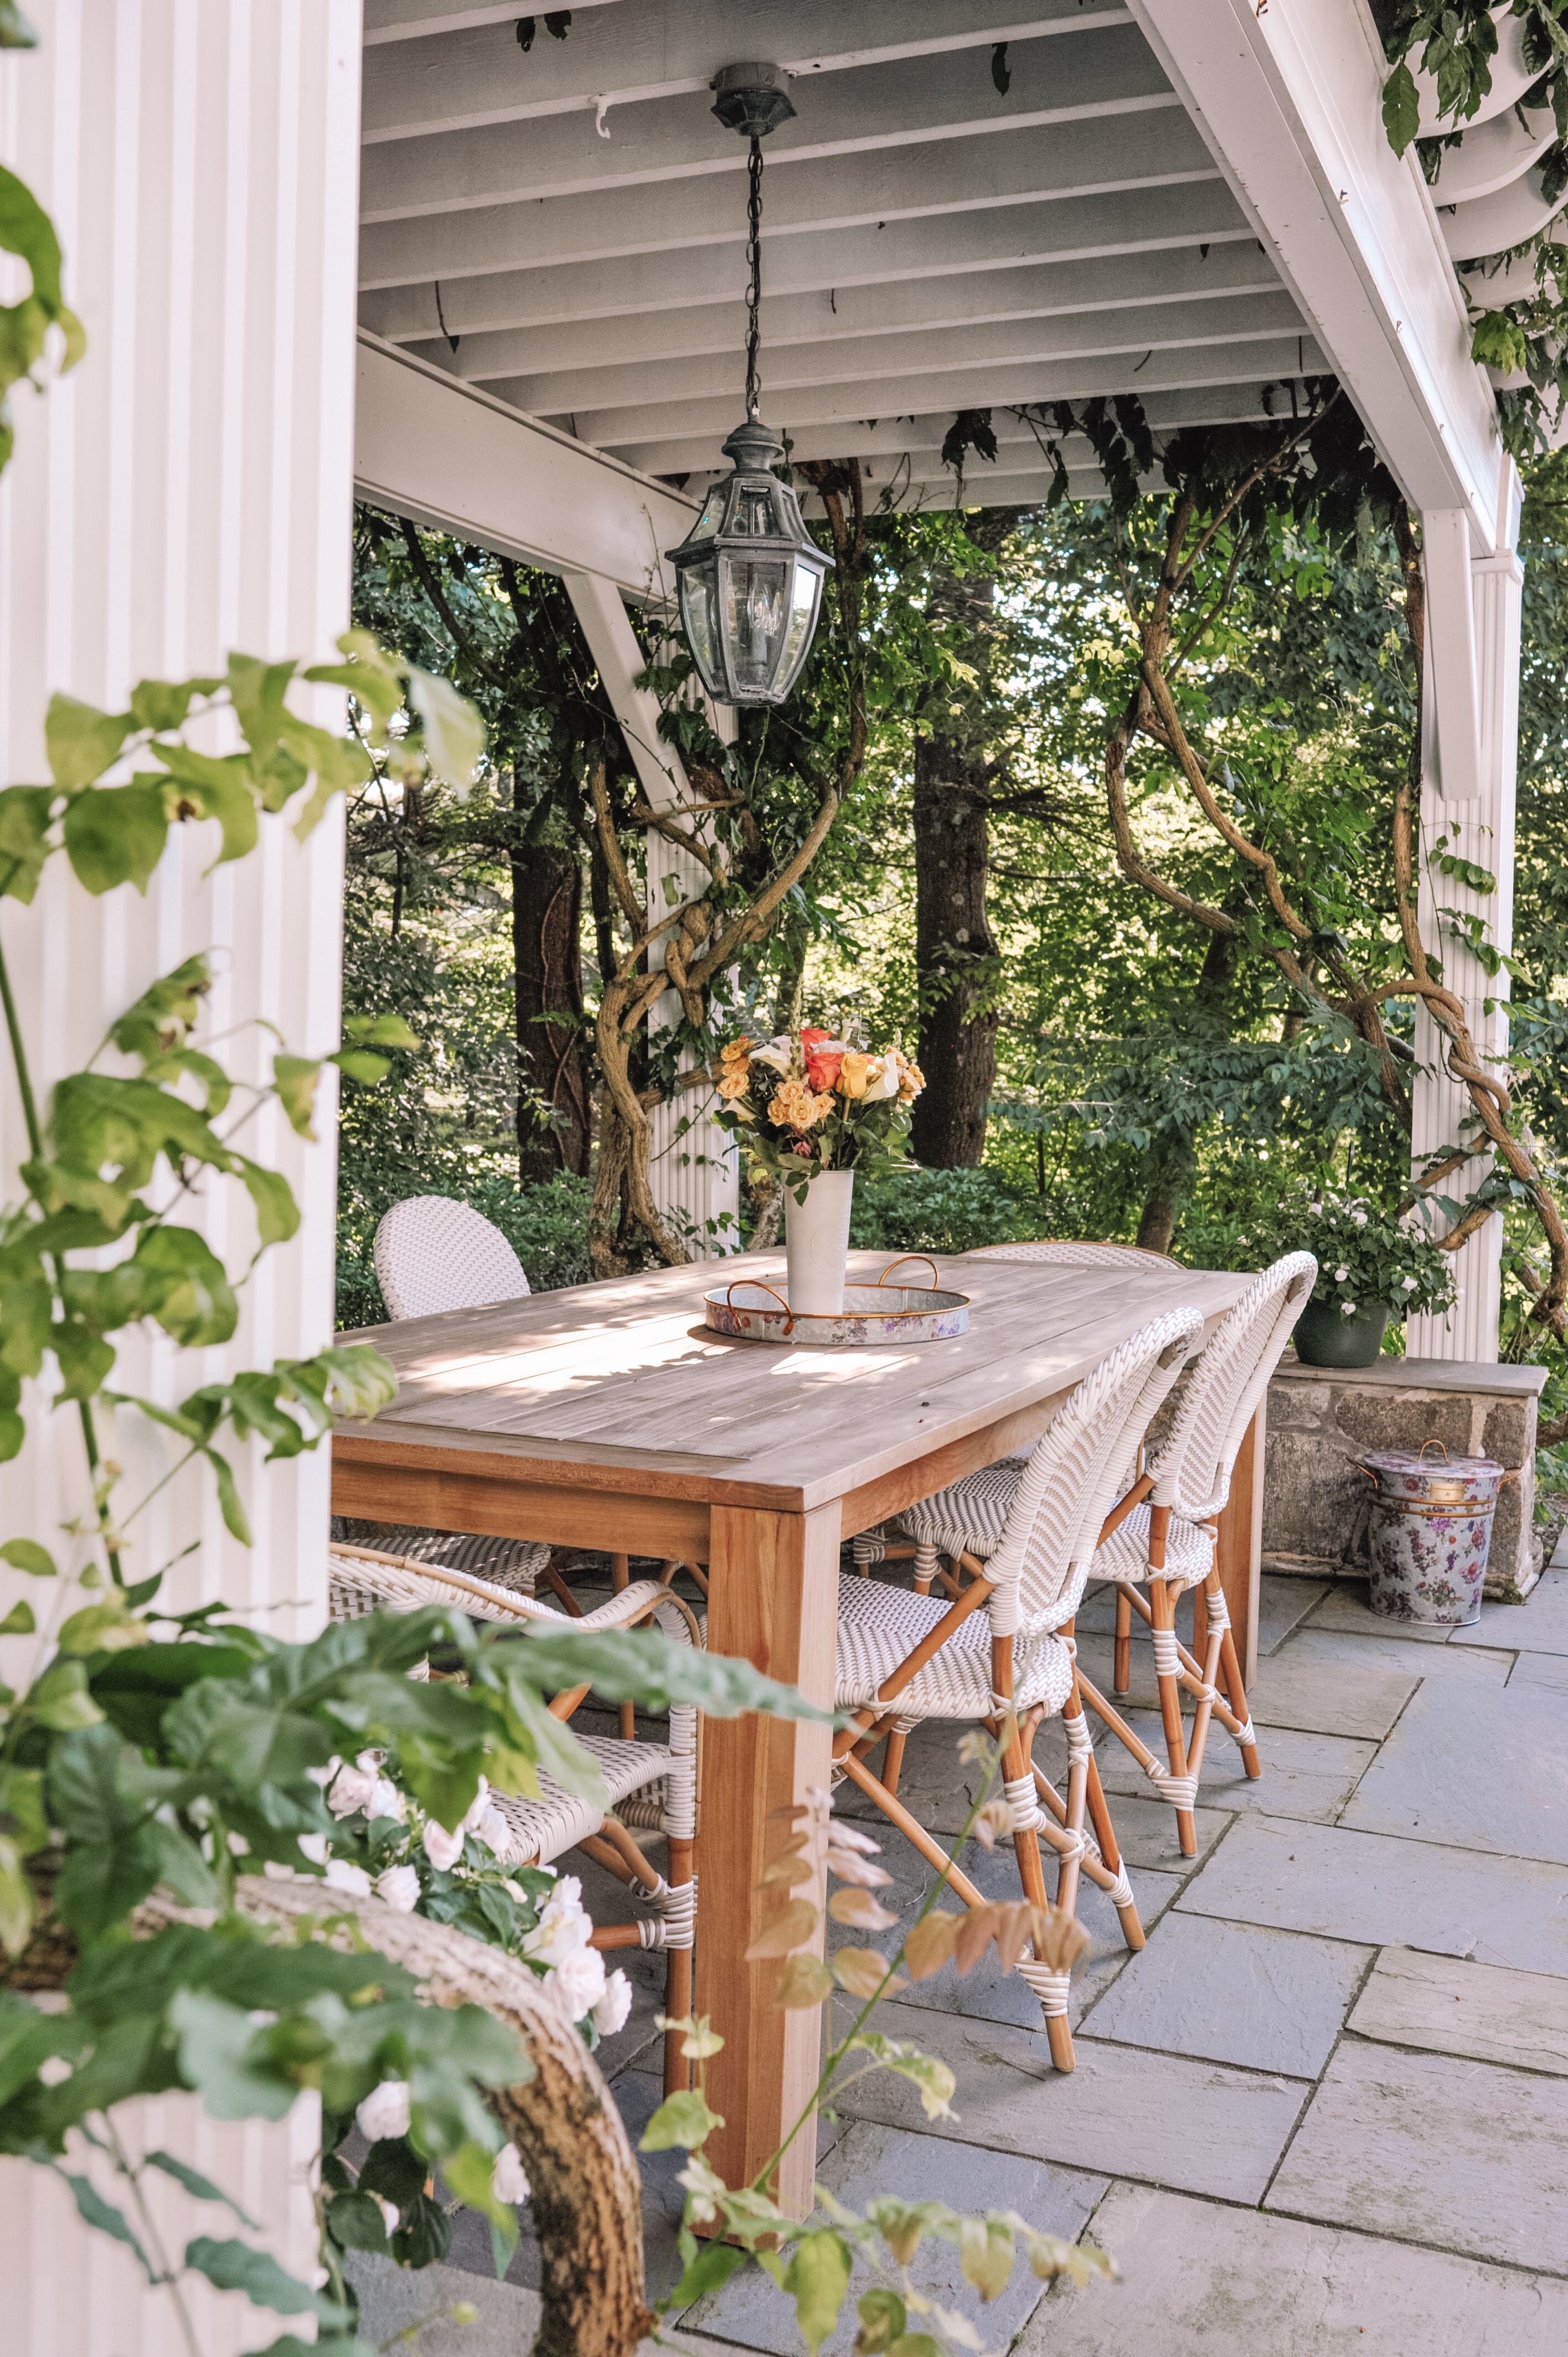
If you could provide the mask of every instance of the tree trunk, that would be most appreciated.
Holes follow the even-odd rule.
[[[548,1179],[564,1171],[587,1176],[589,1165],[590,1116],[582,1055],[582,998],[580,942],[581,871],[576,853],[569,846],[539,843],[516,853],[511,859],[512,920],[519,1087],[517,1111],[520,1177],[524,1184]]]
[[[1168,1254],[1176,1223],[1191,1193],[1197,1168],[1195,1136],[1192,1133],[1165,1138],[1149,1151],[1146,1160],[1149,1174],[1136,1241],[1140,1247]],[[1214,931],[1209,936],[1192,1004],[1193,1017],[1225,1029],[1236,956],[1236,936]],[[1226,914],[1239,916],[1242,902],[1235,892],[1226,901]]]
[[[918,738],[915,749],[914,818],[917,904],[916,960],[920,998],[918,1059],[927,1083],[912,1112],[912,1147],[919,1163],[934,1168],[977,1167],[983,1157],[987,1108],[994,1082],[997,1011],[971,1012],[991,982],[996,950],[985,913],[988,851],[986,769],[983,758],[942,737]]]

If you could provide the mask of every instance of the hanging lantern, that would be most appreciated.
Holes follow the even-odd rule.
[[[723,446],[734,472],[711,488],[697,523],[681,546],[666,553],[676,570],[683,629],[703,684],[713,702],[739,706],[778,705],[789,694],[809,652],[819,617],[822,582],[833,562],[806,532],[795,492],[771,470],[783,456],[782,439],[760,420],[757,373],[760,291],[761,136],[793,113],[779,70],[767,65],[726,68],[715,80],[715,115],[750,140],[746,422],[735,429]]]

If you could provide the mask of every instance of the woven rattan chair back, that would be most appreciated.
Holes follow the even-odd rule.
[[[531,1287],[520,1260],[498,1228],[470,1206],[436,1194],[408,1198],[390,1208],[378,1225],[373,1248],[376,1273],[391,1318],[395,1320],[488,1305],[528,1296]]]
[[[1208,1522],[1225,1507],[1239,1450],[1296,1320],[1310,1297],[1318,1265],[1310,1252],[1285,1255],[1262,1274],[1221,1322],[1201,1354],[1169,1435],[1148,1458],[1147,1469],[1153,1479],[1152,1503],[1170,1507],[1189,1522]]]
[[[975,1248],[962,1255],[967,1258],[986,1258],[1051,1265],[1074,1268],[1146,1267],[1151,1262],[1176,1266],[1170,1256],[1142,1247],[1117,1243],[1048,1239],[1015,1242]]]
[[[1101,1528],[1113,1500],[1114,1482],[1132,1445],[1174,1384],[1202,1329],[1202,1313],[1195,1308],[1179,1308],[1151,1321],[1118,1347],[1070,1394],[1023,1469],[1000,1543],[984,1566],[996,1587],[987,1605],[993,1636],[1058,1626],[1075,1612]]]

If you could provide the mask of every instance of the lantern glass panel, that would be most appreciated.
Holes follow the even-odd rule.
[[[790,692],[814,636],[822,576],[809,564],[797,563],[780,666],[776,682],[776,692],[781,695]]]
[[[719,531],[729,484],[726,480],[713,485],[708,492],[701,515],[690,536],[694,541]]]
[[[687,640],[705,687],[711,694],[722,697],[728,692],[720,638],[720,622],[716,556],[697,565],[682,566],[679,576],[682,613]]]
[[[785,555],[754,558],[726,554],[724,564],[723,626],[727,635],[736,686],[740,692],[771,690],[790,615],[789,592],[792,561]]]
[[[773,509],[773,502],[768,486],[744,482],[738,487],[729,528],[732,533],[752,537],[779,537],[779,529]]]

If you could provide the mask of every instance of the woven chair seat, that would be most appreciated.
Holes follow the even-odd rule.
[[[497,1537],[437,1532],[422,1528],[386,1525],[367,1521],[333,1518],[332,1539],[467,1572],[492,1586],[533,1597],[540,1575],[549,1567],[553,1551],[548,1544]]]
[[[837,1707],[858,1707],[875,1701],[878,1689],[951,1608],[948,1602],[851,1577],[840,1579],[835,1697]],[[981,1720],[993,1716],[991,1626],[985,1612],[972,1612],[889,1706],[900,1719],[949,1718]],[[1072,1656],[1067,1645],[1047,1633],[1021,1633],[1015,1638],[1015,1706],[1026,1710],[1041,1704],[1050,1715],[1060,1711],[1072,1687]]]
[[[1145,1503],[1134,1508],[1114,1533],[1098,1547],[1090,1566],[1090,1579],[1121,1582],[1144,1582],[1150,1577],[1149,1550],[1150,1508]],[[1189,1587],[1206,1581],[1214,1561],[1214,1536],[1205,1526],[1190,1523],[1173,1513],[1168,1526],[1163,1577]]]
[[[497,1851],[506,1864],[548,1864],[600,1829],[605,1813],[580,1795],[568,1792],[540,1769],[538,1796],[503,1794],[491,1789],[490,1800],[504,1820],[511,1838],[509,1847]],[[662,1824],[666,1778],[672,1763],[668,1746],[578,1734],[576,1741],[600,1763],[609,1806],[618,1816],[633,1795],[645,1797],[652,1805],[628,1814],[628,1822]]]

